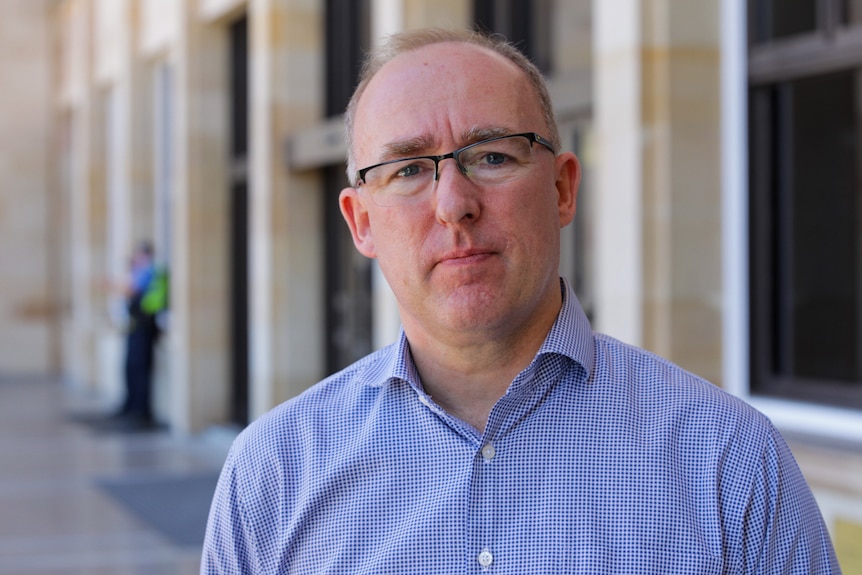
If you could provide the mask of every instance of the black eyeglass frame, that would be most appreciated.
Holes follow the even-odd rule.
[[[478,141],[443,155],[432,155],[393,159],[366,167],[357,171],[357,182],[365,184],[365,176],[368,171],[378,167],[400,162],[428,159],[434,161],[435,165],[434,178],[435,183],[438,179],[439,169],[439,163],[443,160],[453,158],[462,174],[467,174],[467,170],[461,163],[459,159],[460,154],[473,147],[504,139],[518,137],[524,137],[528,139],[532,147],[532,143],[539,143],[556,155],[556,151],[553,145],[549,140],[534,132],[523,133],[509,134]]]

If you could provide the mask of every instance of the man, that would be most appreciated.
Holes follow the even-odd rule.
[[[129,323],[126,336],[126,354],[124,368],[126,395],[122,406],[114,421],[116,428],[129,430],[148,429],[153,425],[151,402],[151,393],[155,348],[159,333],[153,310],[148,309],[144,302],[149,292],[157,280],[152,244],[143,240],[136,247],[132,256],[128,282],[124,289]]]
[[[236,441],[225,465],[211,509],[201,573],[698,573],[835,573],[839,571],[820,513],[783,439],[764,417],[728,394],[654,355],[592,332],[574,294],[558,275],[559,229],[573,220],[580,169],[575,155],[559,151],[559,138],[542,76],[512,47],[481,36],[433,30],[397,36],[370,60],[347,112],[351,185],[341,193],[341,209],[360,253],[376,258],[398,301],[403,327],[400,340],[334,375],[253,423]]]

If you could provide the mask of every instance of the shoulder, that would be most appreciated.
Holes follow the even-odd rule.
[[[213,497],[202,561],[210,565],[227,565],[224,571],[260,572],[271,572],[267,566],[282,543],[282,517],[288,517],[303,489],[318,478],[327,476],[326,466],[331,464],[332,445],[350,446],[349,435],[354,424],[385,387],[385,378],[379,364],[385,363],[385,350],[371,355],[314,385],[299,395],[277,406],[247,426],[235,439],[228,453]]]
[[[235,464],[257,466],[264,462],[274,463],[298,458],[302,451],[313,453],[353,432],[386,391],[388,377],[386,371],[390,349],[384,348],[361,359],[355,363],[315,384],[297,396],[282,403],[260,417],[243,430],[233,443],[231,454]]]
[[[595,334],[595,364],[591,380],[597,386],[623,398],[628,408],[634,412],[647,428],[660,429],[671,425],[677,432],[689,431],[695,434],[705,434],[703,440],[731,444],[733,436],[741,434],[749,441],[748,448],[753,450],[764,449],[777,432],[767,417],[742,400],[703,378],[656,354],[625,343],[603,334]]]
[[[674,398],[687,399],[701,397],[738,409],[754,412],[747,404],[714,384],[667,359],[649,351],[620,341],[604,334],[595,334],[595,365],[592,376],[593,381],[600,385],[617,384],[659,397],[662,402]]]
[[[229,509],[236,509],[247,521],[269,523],[277,521],[277,517],[298,505],[297,499],[312,486],[319,486],[334,475],[333,469],[352,458],[369,426],[379,428],[395,408],[403,386],[394,385],[387,374],[386,366],[389,356],[384,348],[314,385],[299,395],[277,406],[250,424],[233,442],[224,465],[216,496]],[[272,501],[279,501],[282,509],[272,509]]]
[[[775,487],[780,476],[796,478],[789,483],[798,483],[798,469],[780,433],[767,417],[741,399],[663,357],[603,335],[597,335],[593,384],[599,389],[607,389],[600,396],[609,395],[616,398],[610,402],[618,411],[617,417],[632,426],[647,452],[654,450],[665,463],[687,471],[693,479],[707,477],[713,478],[722,505],[727,505],[722,514],[730,515],[744,511],[752,494],[752,487],[760,479]]]

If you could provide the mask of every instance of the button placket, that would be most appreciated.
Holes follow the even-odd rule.
[[[480,550],[474,557],[482,573],[490,572],[494,557],[490,549],[490,545],[493,541],[487,538],[491,533],[487,530],[494,524],[494,507],[498,503],[495,498],[496,473],[492,465],[498,453],[493,441],[488,438],[478,450],[477,465],[475,469],[477,484],[477,489],[476,493],[480,509],[476,524],[478,537],[472,541]]]

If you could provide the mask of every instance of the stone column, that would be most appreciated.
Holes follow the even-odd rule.
[[[0,209],[0,294],[0,371],[8,373],[42,373],[57,367],[58,351],[55,322],[59,308],[53,299],[59,295],[54,282],[54,261],[47,256],[53,248],[52,228],[49,186],[55,183],[49,175],[54,171],[48,157],[51,101],[50,96],[50,52],[49,27],[45,17],[46,5],[45,1],[5,3],[0,25],[0,83],[2,87],[0,116]]]
[[[59,104],[63,109],[68,122],[69,151],[68,188],[68,207],[69,235],[66,253],[70,263],[69,300],[70,317],[66,327],[64,354],[67,359],[69,378],[75,385],[85,388],[97,386],[100,375],[97,363],[97,336],[100,314],[104,308],[104,290],[100,290],[99,278],[105,278],[104,253],[104,223],[105,219],[104,182],[104,165],[99,156],[100,130],[97,96],[93,80],[93,6],[90,0],[70,0],[57,7],[57,25],[61,29],[62,41],[61,85],[59,91]]]
[[[176,108],[175,122],[176,190],[174,207],[171,291],[172,304],[171,331],[171,379],[174,384],[172,420],[179,432],[194,432],[211,423],[226,421],[229,409],[228,286],[228,187],[227,160],[228,156],[227,37],[223,27],[201,21],[195,2],[182,2],[175,5],[180,12],[175,57],[176,80],[174,85]]]
[[[597,226],[597,327],[629,342],[647,347],[716,382],[721,378],[721,231],[719,2],[715,0],[614,0],[596,3],[595,47],[598,166],[596,198],[600,205]]]
[[[320,121],[323,111],[324,38],[322,4],[290,0],[251,0],[249,8],[250,68],[250,299],[250,417],[255,417],[277,404],[299,393],[323,377],[324,341],[323,333],[324,259],[322,233],[322,182],[318,171],[287,172],[283,158],[288,135]]]

